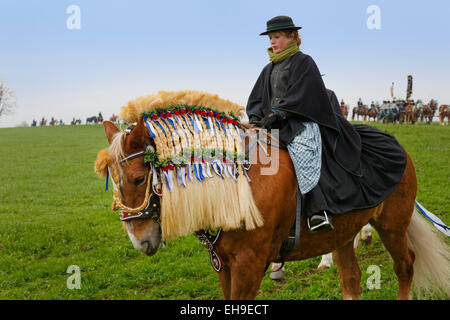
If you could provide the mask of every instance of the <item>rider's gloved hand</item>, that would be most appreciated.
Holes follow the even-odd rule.
[[[259,116],[255,115],[251,115],[249,118],[249,123],[252,124],[259,124],[261,122],[261,118]]]
[[[281,126],[281,122],[286,119],[286,113],[282,111],[277,110],[273,110],[273,112],[269,114],[269,115],[262,119],[262,127],[268,130],[273,129],[279,129]]]

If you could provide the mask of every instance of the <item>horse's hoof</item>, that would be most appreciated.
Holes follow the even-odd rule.
[[[272,280],[281,280],[284,278],[285,270],[284,266],[282,266],[282,263],[273,263],[272,266],[271,270],[270,277]]]
[[[326,263],[322,263],[316,268],[319,270],[323,270],[331,268],[331,265]]]
[[[282,280],[284,277],[285,271],[284,266],[281,270],[275,271],[270,273],[270,278],[273,280]]]

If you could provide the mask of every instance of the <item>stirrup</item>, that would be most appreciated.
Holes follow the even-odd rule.
[[[334,230],[334,228],[332,224],[331,223],[331,217],[329,218],[326,212],[327,211],[323,211],[325,219],[323,222],[311,227],[310,223],[310,219],[313,217],[307,219],[308,227],[310,232],[318,231],[319,230],[323,230],[321,229],[328,231]]]

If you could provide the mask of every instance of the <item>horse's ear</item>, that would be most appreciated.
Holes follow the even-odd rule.
[[[138,121],[136,125],[131,132],[131,134],[130,141],[138,147],[138,148],[142,146],[145,142],[148,136],[147,131],[147,129],[143,119],[143,116],[141,116]]]
[[[109,144],[111,144],[115,134],[119,132],[120,132],[120,130],[113,122],[109,121],[104,121],[103,124],[105,131]]]

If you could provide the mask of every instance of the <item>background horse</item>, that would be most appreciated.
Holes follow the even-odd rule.
[[[348,106],[346,105],[342,106],[341,107],[341,111],[344,117],[347,119],[348,113]]]
[[[81,119],[77,119],[73,118],[72,122],[71,120],[71,125],[74,125],[81,124]]]
[[[356,115],[356,120],[360,119],[359,118],[359,107],[354,107],[352,110],[352,122],[354,119]]]
[[[434,116],[437,109],[437,103],[435,100],[431,99],[429,103],[430,104],[425,105],[423,109],[421,117],[424,118],[426,123],[431,124]]]
[[[375,107],[368,110],[367,115],[369,119],[369,122],[372,117],[373,119],[373,121],[377,121],[378,117],[378,112],[377,107]]]
[[[439,117],[440,125],[445,125],[445,118],[447,118],[447,124],[449,123],[450,115],[450,106],[448,105],[441,105],[439,108]]]
[[[103,122],[103,117],[101,113],[101,111],[98,116],[96,116],[88,117],[86,120],[86,124],[93,123],[98,124],[96,123]]]
[[[363,105],[359,108],[358,113],[358,115],[362,116],[362,120],[364,124],[365,123],[367,119],[368,112],[368,108],[367,105]]]
[[[415,118],[415,114],[414,107],[411,103],[408,103],[405,109],[404,117],[405,121],[403,122],[406,124],[410,124],[408,123],[414,124],[416,120]]]
[[[86,118],[86,124],[93,123],[97,124],[98,123],[98,119],[97,116],[94,116]]]
[[[49,122],[50,126],[54,126],[57,125],[58,121],[52,117],[50,123]]]
[[[116,123],[118,118],[118,116],[114,114],[110,117],[109,121],[114,122],[112,123]]]
[[[420,217],[415,208],[417,185],[415,170],[411,158],[407,154],[407,161],[403,176],[396,188],[388,198],[376,207],[354,211],[333,217],[334,230],[327,232],[320,231],[314,233],[308,232],[306,219],[301,218],[300,245],[288,254],[285,260],[289,261],[305,259],[332,252],[339,270],[341,285],[344,299],[358,299],[361,292],[361,272],[358,265],[353,246],[353,240],[362,227],[369,222],[377,231],[381,240],[393,259],[394,269],[398,279],[398,299],[410,299],[413,276],[415,281],[415,289],[426,290],[441,286],[447,295],[450,295],[449,274],[449,250],[445,243],[435,232],[433,227]],[[258,161],[252,165],[248,172],[253,198],[264,219],[264,226],[250,230],[240,229],[224,231],[214,245],[215,252],[220,256],[223,267],[218,274],[225,299],[255,299],[266,269],[270,262],[280,262],[280,248],[283,241],[287,239],[295,218],[298,185],[293,165],[288,152],[277,149],[279,162],[278,170],[274,175],[261,174],[262,170],[270,170],[270,157],[274,151],[269,147],[267,156],[260,150],[261,146],[257,145],[255,154],[259,154]],[[152,191],[146,185],[145,181],[150,178],[149,168],[145,164],[142,157],[133,157],[137,153],[141,153],[154,143],[147,132],[143,118],[140,117],[135,127],[129,132],[121,132],[112,122],[104,122],[105,133],[111,146],[108,152],[120,168],[116,170],[120,176],[120,192],[123,204],[134,209],[142,204]],[[148,255],[152,255],[156,253],[161,244],[161,227],[159,219],[136,219],[124,221],[124,225],[135,248]],[[122,162],[123,157],[133,156],[128,161]]]

